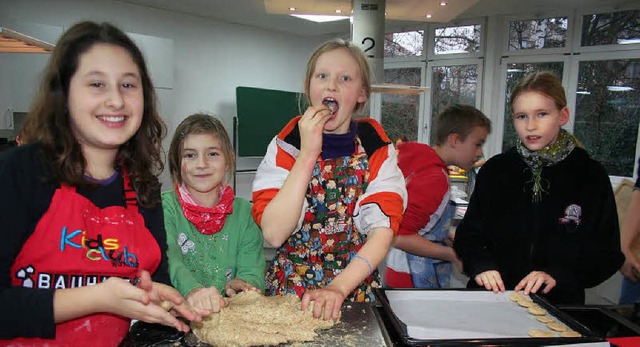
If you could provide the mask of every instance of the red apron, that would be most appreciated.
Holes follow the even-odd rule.
[[[145,226],[143,218],[136,207],[136,193],[130,186],[129,177],[124,173],[126,203],[127,207],[115,206],[100,209],[86,198],[76,192],[75,187],[63,186],[55,191],[50,207],[39,221],[34,232],[26,242],[17,257],[11,269],[12,285],[18,287],[65,289],[97,284],[111,277],[134,278],[142,268],[153,273],[159,265],[161,257],[160,249],[154,237]],[[22,338],[0,342],[0,346],[117,346],[128,332],[131,319],[110,314],[93,314],[56,325],[56,339]]]

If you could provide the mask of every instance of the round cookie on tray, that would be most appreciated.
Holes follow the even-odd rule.
[[[528,308],[528,312],[533,315],[540,316],[544,315],[548,312],[547,311],[536,304],[534,304],[534,305]]]
[[[563,337],[581,337],[582,335],[578,332],[571,330],[566,331],[560,332],[560,336]]]
[[[519,305],[526,308],[532,307],[535,305],[537,305],[532,301],[524,298],[521,300],[517,301],[518,305]]]
[[[528,331],[528,335],[531,337],[538,337],[542,338],[551,337],[555,337],[559,336],[555,333],[551,331],[545,330],[535,329],[533,329]]]
[[[512,301],[517,302],[521,300],[524,300],[525,298],[520,292],[512,291],[508,296],[508,298]]]
[[[547,325],[550,329],[555,330],[553,331],[563,332],[568,330],[568,327],[565,325],[561,323],[557,322],[551,322],[547,323]]]
[[[554,322],[554,319],[550,317],[545,315],[540,315],[542,316],[538,316],[534,317],[537,318],[535,319],[542,323],[547,323]]]

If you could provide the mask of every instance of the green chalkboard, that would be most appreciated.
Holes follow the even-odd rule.
[[[299,105],[301,102],[300,93],[276,90],[248,87],[236,87],[237,118],[237,152],[240,157],[247,157],[264,156],[268,144],[273,138],[287,123],[291,119],[301,114]]]

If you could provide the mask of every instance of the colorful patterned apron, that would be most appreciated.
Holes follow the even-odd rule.
[[[161,257],[160,249],[154,237],[145,226],[144,220],[136,205],[136,193],[130,186],[129,177],[124,173],[126,207],[114,206],[100,209],[83,196],[77,193],[75,187],[63,186],[55,191],[49,208],[37,224],[34,232],[26,242],[17,257],[11,269],[12,285],[29,288],[54,289],[72,288],[97,284],[113,276],[131,279],[143,268],[153,273],[159,265]],[[0,346],[117,346],[129,330],[130,322],[128,318],[107,314],[94,314],[57,324],[55,339],[23,338],[0,342]]]
[[[306,195],[308,207],[304,212],[304,218],[301,229],[292,234],[286,242],[277,250],[276,255],[268,267],[266,282],[266,295],[281,295],[287,293],[294,293],[301,297],[306,290],[324,288],[345,268],[362,246],[366,239],[366,235],[360,233],[353,225],[353,214],[357,200],[364,192],[368,183],[368,157],[364,153],[332,159],[319,159],[316,163]],[[370,288],[380,285],[379,273],[375,271],[345,299],[350,301],[371,302],[375,300]]]

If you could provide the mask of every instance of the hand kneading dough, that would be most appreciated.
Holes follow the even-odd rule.
[[[160,305],[164,310],[169,311],[173,308],[173,304],[169,301],[165,300],[161,302]]]
[[[191,323],[194,334],[202,341],[215,346],[233,347],[267,345],[276,345],[288,342],[301,342],[313,340],[316,335],[315,330],[329,328],[336,323],[332,320],[316,319],[312,317],[313,302],[306,311],[300,311],[301,301],[295,294],[267,297],[252,291],[244,291],[227,300],[229,304],[218,313],[211,314],[200,323]]]

